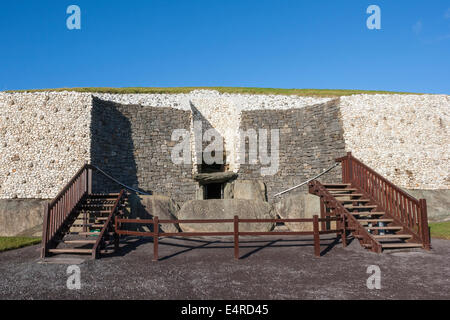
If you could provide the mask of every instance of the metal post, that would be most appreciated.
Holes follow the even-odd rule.
[[[313,218],[313,223],[314,241],[314,253],[316,257],[320,257],[320,243],[319,228],[318,215],[314,215]]]
[[[153,262],[154,261],[158,261],[158,250],[159,232],[159,220],[157,216],[153,218],[153,229],[154,227],[153,234],[154,252]]]
[[[239,260],[239,220],[238,216],[234,216],[234,258],[237,260]]]

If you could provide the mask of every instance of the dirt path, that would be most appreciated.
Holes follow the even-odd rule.
[[[288,237],[241,239],[241,261],[233,260],[233,245],[230,239],[205,240],[199,239],[182,240],[176,239],[161,239],[160,244],[160,262],[152,262],[152,243],[147,240],[130,238],[122,243],[121,255],[103,258],[95,261],[87,260],[79,265],[81,270],[81,290],[67,290],[67,264],[39,264],[39,246],[33,246],[0,254],[0,299],[97,299],[300,299],[450,299],[450,241],[434,239],[432,252],[418,251],[376,254],[363,250],[356,241],[344,250],[340,244],[333,246],[333,239],[324,240],[321,247],[326,253],[320,258],[314,258],[312,240]],[[365,283],[369,276],[366,272],[369,265],[378,265],[381,270],[381,290],[369,290]]]

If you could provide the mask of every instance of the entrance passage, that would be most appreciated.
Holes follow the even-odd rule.
[[[219,183],[210,183],[212,184],[208,184],[204,185],[204,198],[205,200],[212,199],[222,199],[223,197],[223,184]]]

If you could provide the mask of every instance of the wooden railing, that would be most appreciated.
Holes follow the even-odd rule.
[[[154,256],[153,260],[158,262],[159,258],[158,249],[159,237],[168,237],[172,236],[183,237],[230,236],[234,236],[234,259],[239,260],[239,236],[246,236],[301,235],[312,235],[314,242],[314,252],[315,256],[320,257],[321,253],[320,248],[320,235],[334,233],[338,236],[342,237],[343,246],[346,246],[345,229],[340,226],[345,226],[345,222],[339,221],[346,217],[334,217],[320,218],[316,215],[312,218],[288,219],[242,219],[236,216],[232,219],[204,219],[174,220],[161,220],[156,216],[152,219],[123,219],[119,218],[115,219],[115,232],[119,235],[126,235],[152,237],[154,246],[153,251]],[[266,232],[248,231],[239,231],[239,223],[281,223],[279,222],[313,223],[313,231],[270,231]],[[178,223],[201,224],[207,223],[210,224],[217,224],[224,223],[233,224],[233,231],[189,232],[160,232],[159,227],[162,224],[180,224]],[[138,224],[153,225],[153,232],[149,232],[135,231],[123,229],[123,224],[131,224]],[[320,222],[330,222],[335,221],[337,225],[336,229],[330,230],[320,230]]]
[[[47,256],[48,249],[56,244],[53,242],[72,212],[84,197],[91,192],[92,184],[92,167],[86,163],[74,176],[54,199],[46,205],[44,215],[42,249],[41,256],[43,257]]]
[[[370,198],[379,208],[390,216],[398,223],[413,234],[414,239],[420,241],[425,249],[430,249],[430,237],[428,225],[426,200],[422,199],[418,200],[399,188],[363,163],[348,153],[347,156],[335,160],[342,163],[342,175],[343,183],[349,183],[363,192],[365,196]]]
[[[381,244],[370,234],[344,206],[341,202],[339,202],[319,181],[316,180],[309,182],[309,192],[320,197],[321,218],[328,216],[342,217],[337,220],[344,224],[340,228],[346,232],[347,230],[352,231],[362,244],[362,245],[366,245],[374,252],[381,253],[382,249]],[[329,212],[325,213],[326,208],[330,208]],[[346,222],[348,223],[348,227],[346,226]]]
[[[98,236],[96,243],[94,245],[92,253],[92,259],[96,259],[99,253],[105,242],[106,238],[110,239],[109,233],[114,231],[115,220],[120,214],[121,209],[122,211],[121,205],[123,200],[126,195],[125,190],[122,189],[119,194],[108,216],[107,220],[104,225]],[[114,243],[116,251],[118,248],[118,243],[119,239],[117,234],[115,232],[114,237]]]

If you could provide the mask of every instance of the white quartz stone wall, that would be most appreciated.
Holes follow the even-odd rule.
[[[344,130],[344,137],[347,151],[352,151],[353,155],[358,158],[395,184],[405,188],[414,189],[450,189],[450,135],[449,131],[450,119],[450,96],[446,95],[355,95],[347,97],[342,97],[340,106]]]
[[[61,93],[16,93],[12,94],[0,93],[0,198],[53,198],[85,162],[89,161],[90,143],[90,134],[91,94],[85,94],[65,92]]]
[[[70,92],[16,93],[0,93],[0,198],[53,198],[90,156],[92,96],[124,104],[137,104],[156,107],[170,107],[190,111],[193,105],[218,131],[224,137],[230,169],[236,171],[240,168],[237,152],[241,113],[246,110],[298,108],[328,102],[329,98],[300,97],[294,96],[223,94],[210,90],[197,90],[187,94],[95,94]],[[411,189],[450,189],[449,129],[450,117],[450,97],[446,95],[355,95],[341,98],[340,106],[346,149],[393,182],[399,186]]]

